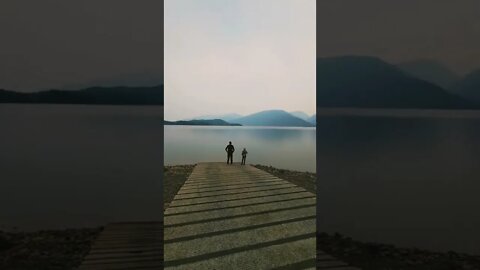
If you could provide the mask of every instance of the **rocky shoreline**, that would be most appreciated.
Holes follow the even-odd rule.
[[[163,186],[164,192],[163,196],[164,204],[164,211],[173,200],[174,197],[185,182],[194,169],[195,165],[173,165],[171,166],[164,166],[164,177]]]
[[[354,266],[367,270],[384,270],[386,269],[395,270],[467,270],[480,269],[480,256],[475,256],[452,251],[446,252],[437,252],[415,248],[403,248],[392,245],[377,243],[360,242],[337,233],[333,234],[321,233],[317,235],[317,247],[326,253],[336,257]]]
[[[316,194],[316,173],[307,172],[303,172],[290,170],[276,168],[271,166],[266,166],[257,164],[255,165],[251,165],[257,168],[269,173],[277,177],[281,178],[299,186],[302,187],[308,191]]]
[[[458,270],[467,270],[480,269],[480,256],[475,256],[452,251],[448,252],[438,252],[414,248],[403,248],[381,243],[372,243],[357,241],[337,233],[333,234],[319,233],[317,236],[317,245],[318,249],[339,259],[353,266],[366,270]],[[301,172],[276,168],[271,166],[267,166],[256,164],[255,167],[263,170],[273,175],[291,182],[306,189],[311,192],[316,193],[316,174],[308,172]]]
[[[0,269],[11,270],[47,270],[74,269],[79,266],[83,258],[88,252],[91,245],[103,228],[92,228],[56,230],[48,230],[33,232],[0,232]],[[372,243],[357,241],[337,233],[333,234],[319,233],[317,237],[317,247],[322,251],[361,269],[370,270],[447,270],[456,269],[467,270],[480,269],[480,256],[476,256],[454,252],[437,252],[413,248],[403,248],[381,243]],[[193,170],[195,165],[164,166],[164,202],[166,208]],[[256,167],[302,187],[315,194],[316,173],[302,172],[280,169],[269,166],[259,165],[253,165]]]
[[[103,228],[97,228],[68,229],[62,230],[45,230],[33,232],[4,232],[0,231],[0,269],[9,270],[48,270],[56,270],[73,269],[79,266],[83,258],[89,251],[91,245]]]

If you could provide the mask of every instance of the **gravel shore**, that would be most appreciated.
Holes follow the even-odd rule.
[[[48,270],[56,270],[73,269],[80,265],[83,258],[88,252],[92,243],[103,228],[85,228],[83,229],[49,230],[32,232],[0,232],[0,269],[5,270]]]
[[[281,178],[299,186],[315,194],[316,194],[316,173],[307,172],[303,172],[290,170],[276,168],[271,166],[266,166],[258,164],[252,166],[271,174],[277,177]]]
[[[80,263],[89,250],[91,245],[103,228],[93,228],[57,230],[49,230],[33,232],[0,232],[0,269],[11,270],[54,270],[75,269]],[[361,269],[370,270],[447,270],[456,269],[467,270],[480,269],[480,256],[476,256],[453,252],[437,252],[412,248],[402,248],[387,244],[360,242],[339,234],[329,234],[320,232],[317,236],[317,247],[322,251]],[[166,208],[193,170],[195,165],[164,166],[164,202]],[[269,166],[259,165],[253,165],[256,167],[304,188],[311,192],[316,193],[315,189],[316,173],[302,172],[280,169]]]
[[[164,211],[173,200],[174,197],[185,182],[194,169],[195,165],[176,165],[172,166],[164,166],[164,179],[163,183],[164,193]]]
[[[377,243],[360,242],[339,234],[329,234],[320,232],[317,236],[317,245],[318,249],[339,259],[350,264],[365,270],[462,270],[467,270],[480,269],[480,256],[458,253],[453,251],[447,252],[437,252],[413,248],[403,248],[392,245]],[[270,166],[258,165],[253,165],[256,167],[304,188],[311,192],[316,193],[316,174],[308,172],[301,172],[275,168]]]
[[[413,248],[402,248],[392,245],[377,243],[371,243],[356,241],[348,237],[343,236],[340,234],[331,234],[321,233],[317,235],[317,247],[326,253],[336,257],[352,265],[367,270],[451,270],[467,270],[480,269],[480,256],[476,256],[453,252],[437,252]]]

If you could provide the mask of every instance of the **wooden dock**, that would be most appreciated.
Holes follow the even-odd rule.
[[[272,269],[323,269],[352,270],[356,269],[320,251],[316,252],[316,195],[298,186],[249,165],[243,166],[238,164],[228,165],[224,163],[199,163],[164,213],[164,226],[160,223],[117,223],[108,225],[93,246],[91,251],[80,268],[81,270],[100,269]]]
[[[316,200],[315,195],[285,180],[276,177],[252,166],[242,166],[238,164],[228,165],[224,163],[200,163],[195,168],[191,175],[165,212],[164,218],[165,226],[165,269],[316,269]],[[321,265],[342,266],[346,265],[332,258],[325,257]]]
[[[163,269],[163,224],[159,222],[135,222],[129,223],[111,223],[106,226],[94,243],[91,250],[82,263],[78,270],[99,270],[110,269],[114,270],[139,269]]]

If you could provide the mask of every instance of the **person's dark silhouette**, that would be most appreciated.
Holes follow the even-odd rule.
[[[231,165],[233,162],[233,154],[235,150],[234,145],[233,147],[231,140],[227,146],[226,146],[225,150],[227,153],[227,165],[229,162],[229,160]]]
[[[241,165],[245,165],[246,157],[248,153],[245,147],[242,152],[242,158]]]

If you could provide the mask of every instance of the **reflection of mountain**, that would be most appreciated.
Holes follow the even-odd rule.
[[[300,140],[298,139],[304,137],[310,139],[315,137],[315,133],[314,130],[306,129],[275,128],[269,128],[247,127],[239,129],[234,129],[226,127],[221,127],[213,129],[191,129],[189,132],[208,138],[213,137],[225,138],[225,143],[231,140],[236,147],[243,142],[253,140],[259,143],[268,142],[266,143]]]
[[[451,87],[451,91],[465,98],[479,102],[480,102],[480,69],[469,74],[464,78],[460,80]]]
[[[81,90],[74,91],[58,90],[52,90],[30,93],[21,93],[12,91],[0,90],[0,103],[47,103],[70,104],[101,104],[124,105],[163,105],[163,85],[158,86],[148,87],[93,87]]]
[[[197,119],[193,120],[185,120],[170,122],[172,121],[164,121],[164,125],[187,125],[192,126],[196,125],[205,126],[241,126],[240,124],[230,123],[220,119],[212,119],[210,120]]]
[[[279,126],[302,127],[310,127],[314,125],[306,121],[296,117],[282,110],[269,110],[252,114],[247,116],[232,120],[232,122],[238,123],[247,126]]]
[[[272,142],[273,141],[285,141],[298,139],[304,136],[310,136],[315,137],[315,132],[308,132],[308,129],[271,129],[265,128],[267,129],[253,129],[249,131],[252,134],[257,138],[263,140]]]
[[[360,56],[345,56],[341,57],[321,58],[317,59],[317,107],[349,107],[372,108],[440,108],[444,109],[459,108],[474,108],[473,104],[459,97],[448,93],[440,87],[433,84],[408,75],[396,67],[377,58]]]
[[[454,82],[460,79],[460,77],[452,71],[443,65],[435,61],[434,60],[423,60],[419,60],[408,62],[401,63],[396,65],[405,72],[417,78],[421,79],[439,86],[445,89],[449,88]]]
[[[428,142],[433,145],[438,143],[433,139],[438,132],[438,124],[444,120],[437,120],[433,118],[413,118],[371,117],[354,116],[334,116],[322,117],[317,126],[317,133],[319,137],[317,143],[322,149],[323,153],[327,152],[332,154],[351,151],[353,153],[362,151],[381,154],[384,145],[395,145],[399,138],[405,143],[410,142],[413,144],[421,140],[424,145],[414,145],[410,148],[427,147],[424,142]],[[374,145],[378,147],[374,149],[370,147]]]

